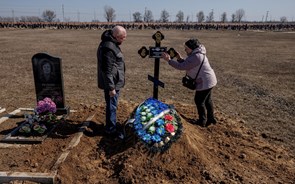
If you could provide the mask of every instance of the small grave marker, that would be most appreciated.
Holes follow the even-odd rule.
[[[46,97],[48,97],[52,99],[55,103],[57,107],[57,113],[60,114],[64,114],[69,112],[69,107],[65,107],[64,87],[63,85],[62,60],[59,58],[51,56],[45,53],[36,53],[32,58],[33,72],[34,76],[35,88],[37,100],[37,102],[44,99]]]
[[[153,88],[153,98],[158,99],[158,86],[162,86],[160,87],[164,88],[164,83],[159,80],[159,71],[161,54],[164,52],[167,52],[170,56],[172,58],[176,56],[176,53],[174,49],[172,48],[171,48],[167,51],[167,47],[161,47],[161,42],[164,38],[164,35],[159,31],[157,31],[152,37],[155,41],[155,47],[149,47],[149,51],[144,45],[139,51],[138,49],[138,54],[143,58],[145,58],[148,54],[150,58],[155,58],[154,75],[154,77],[149,75],[148,76],[148,80],[152,81],[154,85]]]
[[[56,57],[51,56],[45,53],[36,53],[32,58],[32,62],[34,78],[37,102],[47,97],[51,99],[56,105],[57,109],[55,115],[62,115],[56,118],[60,120],[65,120],[69,113],[70,112],[69,107],[65,107],[64,99],[63,81],[61,59]],[[17,127],[11,132],[2,139],[1,142],[12,143],[21,143],[28,144],[40,143],[53,131],[57,124],[52,125],[44,135],[37,136],[33,135],[28,136],[20,135],[19,130],[28,122],[24,121]],[[0,124],[7,119],[0,119]],[[20,112],[20,108],[15,113],[15,114]]]

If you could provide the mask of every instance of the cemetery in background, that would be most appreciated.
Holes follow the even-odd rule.
[[[277,31],[295,31],[295,22],[284,22],[262,23],[249,22],[233,23],[218,23],[220,22],[212,23],[140,23],[132,22],[134,23],[126,22],[91,22],[0,22],[0,28],[19,28],[23,29],[27,28],[32,29],[44,28],[55,29],[107,29],[115,26],[116,25],[120,25],[124,26],[128,30],[132,29],[133,30],[151,29],[155,30],[160,29],[165,29],[172,30],[170,29],[183,30],[236,30],[241,31],[254,30]]]
[[[183,44],[189,38],[196,37],[206,46],[208,58],[217,76],[218,82],[213,94],[218,124],[204,129],[192,123],[198,116],[193,101],[194,93],[182,86],[181,82],[184,72],[175,70],[160,58],[159,65],[159,80],[165,84],[165,88],[159,88],[158,95],[160,101],[173,105],[182,118],[183,134],[166,153],[153,155],[148,153],[138,141],[112,143],[102,133],[104,122],[104,105],[103,92],[97,88],[96,51],[103,30],[112,26],[90,28],[82,24],[85,29],[67,28],[58,29],[58,24],[46,25],[41,29],[28,29],[14,25],[0,28],[0,69],[0,102],[1,118],[5,118],[7,114],[19,108],[32,108],[36,106],[37,99],[32,61],[32,57],[37,53],[46,53],[59,59],[63,77],[63,95],[65,104],[72,110],[66,122],[61,124],[42,144],[32,145],[6,145],[0,148],[0,171],[36,173],[48,173],[53,171],[57,173],[56,178],[61,183],[197,183],[273,183],[291,183],[295,181],[294,157],[295,151],[294,133],[295,101],[294,97],[295,69],[295,34],[292,27],[284,31],[257,29],[240,29],[244,31],[235,31],[213,27],[214,31],[205,28],[174,30],[168,25],[160,28],[149,26],[145,29],[127,27],[128,33],[127,39],[122,45],[126,63],[126,86],[121,90],[118,111],[118,122],[123,125],[137,106],[146,99],[153,95],[153,85],[148,76],[154,73],[154,58],[142,58],[137,51],[144,46],[153,46],[155,42],[152,37],[158,29],[165,36],[160,45],[174,49],[185,56]],[[23,120],[22,113],[0,124],[0,139],[4,137]],[[68,154],[64,162],[57,159],[66,153]],[[76,137],[79,143],[73,142]]]

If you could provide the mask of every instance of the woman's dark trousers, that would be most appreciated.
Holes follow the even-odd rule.
[[[211,94],[212,88],[209,89],[201,91],[196,91],[194,100],[197,107],[198,112],[199,116],[199,123],[204,124],[206,124],[206,121],[214,120],[215,119],[214,116],[213,101],[212,103]],[[206,114],[206,110],[207,112],[207,117]]]

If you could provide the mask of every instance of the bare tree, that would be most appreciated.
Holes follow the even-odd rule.
[[[39,17],[35,16],[21,16],[20,21],[21,22],[40,22],[43,20]]]
[[[205,18],[204,12],[203,11],[199,11],[196,16],[197,18],[198,23],[204,22]]]
[[[0,17],[0,22],[18,22],[19,20],[19,18],[17,17]]]
[[[181,11],[179,11],[176,15],[176,21],[179,22],[183,22],[184,18],[184,13]]]
[[[288,17],[284,16],[280,18],[280,21],[283,23],[287,22],[287,18]]]
[[[227,22],[227,13],[225,12],[224,11],[221,15],[221,21],[222,23]]]
[[[209,22],[213,22],[214,20],[214,13],[215,12],[211,11],[206,18],[206,21]]]
[[[189,22],[189,16],[186,17],[186,22]]]
[[[43,20],[46,22],[53,22],[56,17],[56,15],[54,11],[50,10],[45,10],[42,14]]]
[[[232,14],[231,18],[231,22],[235,22],[236,20],[236,14]]]
[[[112,7],[109,6],[105,6],[104,8],[105,14],[106,15],[104,15],[108,23],[109,22],[113,22],[115,20],[116,16],[115,11]]]
[[[144,21],[147,22],[153,22],[153,15],[151,10],[146,10],[144,16]]]
[[[241,22],[242,19],[245,15],[245,11],[242,9],[238,9],[236,12],[236,20],[239,22]]]
[[[140,12],[136,12],[132,14],[134,15],[133,16],[134,22],[142,22],[142,16]]]
[[[163,10],[161,13],[160,22],[168,22],[168,19],[170,15],[169,14],[166,10]]]

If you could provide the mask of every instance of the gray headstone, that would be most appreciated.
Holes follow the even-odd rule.
[[[57,108],[64,108],[65,106],[64,99],[65,101],[64,94],[63,80],[62,69],[62,63],[60,58],[54,57],[49,55],[45,53],[36,53],[32,58],[33,71],[34,77],[37,102],[44,99],[46,97],[48,97],[52,99],[56,104]]]

